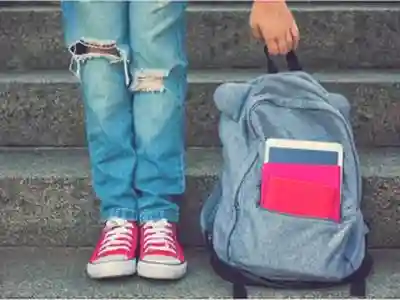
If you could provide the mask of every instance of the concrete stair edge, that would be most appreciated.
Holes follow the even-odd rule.
[[[23,73],[19,72],[0,73],[0,116],[0,129],[3,133],[0,137],[0,146],[82,146],[86,144],[85,139],[83,110],[81,98],[82,94],[76,78],[69,71],[35,71]],[[321,72],[317,73],[310,71],[328,91],[340,93],[346,96],[352,105],[352,122],[358,146],[400,146],[400,122],[398,116],[400,112],[400,73],[393,70],[353,70],[355,71]],[[213,95],[217,86],[225,82],[240,82],[248,80],[264,73],[263,69],[254,69],[240,70],[233,69],[211,70],[189,70],[189,86],[186,105],[187,120],[186,127],[186,136],[187,144],[191,146],[221,146],[217,131],[218,127],[219,113],[214,104]]]
[[[321,71],[309,69],[305,65],[304,71],[310,74],[320,81],[325,82],[362,83],[400,83],[400,67],[396,69],[385,68],[383,69],[364,69],[360,68],[356,69],[328,70]],[[238,82],[245,81],[260,75],[266,74],[267,70],[266,67],[261,66],[257,68],[229,68],[207,69],[190,68],[188,71],[188,83],[206,83],[210,82],[217,83],[232,82],[230,81]],[[0,71],[0,84],[23,83],[78,83],[79,81],[71,72],[66,69],[56,70],[49,69],[47,70],[30,70],[24,71],[18,70]],[[280,58],[279,63],[281,67],[281,71],[285,71],[284,61]]]
[[[23,247],[11,248],[0,247],[0,254],[2,258],[0,262],[0,294],[6,298],[29,298],[33,299],[54,298],[104,298],[108,299],[121,298],[139,299],[160,298],[175,298],[192,299],[196,298],[209,299],[232,298],[232,286],[218,277],[211,269],[208,259],[208,254],[200,250],[190,249],[186,251],[188,263],[188,273],[186,277],[176,282],[159,282],[144,280],[137,277],[110,281],[92,281],[85,276],[84,270],[91,250],[79,248],[27,248]],[[400,293],[399,281],[400,255],[399,250],[376,250],[371,252],[374,258],[374,270],[367,280],[367,298],[396,298]],[[344,299],[349,298],[349,286],[346,285],[327,289],[315,290],[276,290],[264,288],[249,288],[249,298],[266,299],[281,298]]]
[[[29,149],[2,148],[0,152],[0,203],[0,229],[0,245],[44,245],[87,246],[95,243],[100,227],[98,205],[91,188],[87,154],[85,149]],[[364,181],[364,194],[363,209],[367,220],[371,225],[370,244],[373,248],[400,247],[399,205],[400,177],[400,153],[396,148],[361,151],[362,170]],[[199,226],[199,212],[205,199],[213,185],[221,165],[219,149],[189,148],[187,158],[188,166],[186,171],[187,189],[181,204],[180,234],[183,243],[188,246],[203,246],[204,242]]]
[[[379,5],[317,5],[313,4],[309,5],[301,5],[294,9],[302,34],[302,41],[298,53],[307,66],[323,69],[332,69],[365,67],[363,68],[384,67],[391,68],[400,66],[400,61],[397,56],[398,47],[396,27],[400,5]],[[232,67],[255,67],[264,63],[264,56],[262,52],[262,46],[250,37],[248,27],[248,6],[219,4],[215,5],[196,5],[189,8],[188,29],[188,44],[189,60],[192,66],[207,68]],[[0,20],[4,38],[0,38],[1,53],[0,64],[2,70],[19,69],[23,70],[34,69],[50,69],[67,68],[69,61],[69,56],[64,45],[59,9],[54,7],[18,7],[0,9]],[[13,36],[13,43],[9,43],[9,36]]]
[[[0,179],[11,178],[52,178],[73,177],[86,178],[90,177],[89,163],[87,149],[82,147],[69,147],[65,148],[49,147],[0,147]],[[383,147],[381,148],[359,148],[359,152],[361,164],[361,169],[363,177],[376,177],[389,178],[400,177],[400,148],[394,147]],[[222,159],[219,147],[188,147],[186,154],[186,175],[195,177],[208,176],[217,176],[221,167]]]

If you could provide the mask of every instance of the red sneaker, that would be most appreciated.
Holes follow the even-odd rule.
[[[110,219],[106,224],[103,230],[100,238],[92,255],[87,266],[87,272],[89,277],[97,279],[133,275],[136,271],[136,253],[138,238],[138,228],[136,223],[120,219]]]
[[[150,221],[141,225],[140,234],[140,256],[137,268],[138,275],[144,277],[154,279],[179,279],[185,275],[187,268],[187,263],[185,260],[183,251],[177,239],[176,230],[176,225],[164,219],[159,221]]]

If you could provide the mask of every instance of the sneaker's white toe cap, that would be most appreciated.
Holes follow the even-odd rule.
[[[132,275],[136,273],[136,267],[137,263],[136,260],[126,260],[128,259],[120,260],[110,260],[105,261],[100,261],[98,260],[94,263],[87,263],[87,273],[90,278],[96,279],[117,277],[128,276]]]
[[[169,264],[177,265],[181,264],[181,261],[178,259],[174,257],[169,256],[157,255],[146,255],[148,256],[144,256],[142,260],[148,262],[154,263]]]
[[[147,256],[138,262],[137,267],[137,272],[139,276],[152,279],[157,279],[170,280],[179,279],[183,277],[186,273],[187,269],[187,262],[182,262],[175,258],[168,257],[162,256],[152,256]]]

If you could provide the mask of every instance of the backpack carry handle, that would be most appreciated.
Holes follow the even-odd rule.
[[[287,65],[290,72],[291,71],[301,71],[303,70],[301,64],[300,64],[297,56],[294,51],[290,51],[286,56]],[[268,49],[265,45],[264,50],[264,52],[266,56],[267,60],[267,63],[268,73],[273,74],[278,73],[279,71],[275,63],[272,59],[270,55],[269,54]]]

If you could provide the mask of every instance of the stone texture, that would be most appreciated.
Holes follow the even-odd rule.
[[[0,146],[85,146],[85,138],[83,126],[83,114],[77,80],[68,72],[33,72],[22,74],[0,74],[0,132]],[[393,146],[400,145],[400,75],[389,72],[369,72],[356,71],[340,73],[320,73],[315,75],[329,91],[345,94],[353,105],[353,125],[358,145],[367,146]],[[189,146],[216,146],[220,144],[217,130],[218,114],[212,100],[215,88],[220,84],[227,81],[241,81],[249,79],[262,73],[254,71],[216,70],[214,71],[192,71],[189,75],[190,84],[188,93],[186,137]]]
[[[88,161],[84,149],[37,150],[5,149],[0,154],[0,246],[12,245],[87,246],[94,244],[99,230],[98,202],[94,197],[90,187]],[[370,151],[362,151],[361,159],[365,193],[364,211],[371,228],[371,247],[400,247],[400,155],[395,148]],[[221,162],[218,149],[210,149],[190,148],[187,157],[187,191],[181,202],[181,215],[180,232],[183,244],[190,246],[202,246],[203,242],[199,227],[199,213],[203,199],[207,196],[219,170]]]
[[[12,298],[49,299],[53,298],[126,299],[198,299],[225,299],[232,298],[231,291],[231,285],[225,282],[214,273],[209,264],[207,254],[194,248],[186,252],[189,266],[187,276],[181,280],[173,283],[144,280],[137,277],[124,279],[104,281],[96,281],[88,279],[84,272],[84,268],[90,255],[90,249],[60,248],[0,248],[0,254],[2,258],[0,262],[0,277],[3,281],[0,287],[0,294],[5,298]],[[374,271],[367,280],[367,298],[396,298],[400,293],[399,284],[400,276],[398,271],[400,267],[400,253],[395,250],[373,250],[372,254],[375,262]],[[249,298],[260,299],[281,299],[285,298],[304,299],[340,299],[349,298],[349,286],[340,286],[333,288],[318,290],[276,290],[264,288],[249,288]]]
[[[94,244],[99,228],[98,202],[93,195],[89,178],[89,168],[85,150],[56,150],[52,151],[40,150],[33,151],[17,149],[7,149],[0,153],[0,211],[0,245],[65,245],[69,246],[82,245]],[[207,194],[211,185],[214,181],[219,168],[219,161],[214,151],[201,151],[194,149],[188,154],[187,187],[186,197],[181,203],[182,216],[181,220],[182,228],[181,237],[186,244],[195,245],[203,242],[198,225],[199,210],[203,199]]]
[[[1,1],[0,3],[0,7],[12,7],[31,6],[29,7],[36,6],[52,6],[59,5],[60,3],[60,1],[43,0],[41,1],[23,1],[19,0],[17,1],[13,0],[15,1]]]
[[[316,69],[361,68],[395,68],[400,66],[400,59],[397,54],[400,47],[399,30],[399,7],[387,4],[377,5],[360,4],[354,5],[325,5],[310,3],[306,5],[297,5],[293,7],[302,35],[302,39],[299,54],[305,66]],[[265,65],[265,59],[262,52],[262,47],[250,37],[248,23],[249,5],[218,4],[214,5],[203,4],[190,6],[188,13],[188,49],[191,68],[216,68],[259,67]],[[64,46],[61,24],[60,12],[57,7],[29,7],[9,8],[5,7],[0,10],[0,47],[2,51],[0,57],[0,70],[17,69],[21,70],[34,69],[66,69],[70,59]]]

